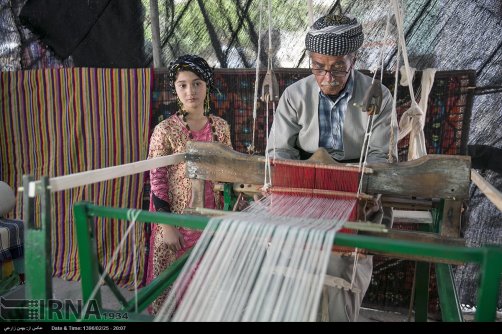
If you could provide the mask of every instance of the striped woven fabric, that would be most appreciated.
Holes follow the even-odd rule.
[[[23,175],[29,174],[38,179],[42,176],[54,177],[143,160],[147,158],[150,117],[150,103],[152,74],[150,69],[116,69],[66,68],[1,73],[0,88],[0,178],[16,189],[21,185]],[[96,204],[127,208],[141,208],[144,179],[144,174],[130,176],[55,193],[51,200],[52,238],[52,256],[54,263],[54,275],[69,280],[80,279],[76,239],[73,222],[73,204],[84,199]],[[96,220],[98,255],[104,268],[127,228],[129,222]],[[111,269],[111,275],[119,285],[127,287],[132,285],[134,279],[132,241],[131,235]],[[144,224],[138,224],[135,231],[138,280],[143,279],[146,238]],[[22,218],[22,196],[18,195],[15,216]],[[38,210],[35,217],[41,216]]]
[[[23,254],[24,226],[23,221],[20,220],[8,219],[0,217],[0,264],[4,262],[19,258],[24,255]]]

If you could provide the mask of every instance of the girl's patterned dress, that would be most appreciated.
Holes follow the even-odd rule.
[[[150,171],[151,194],[150,199],[150,211],[156,211],[153,204],[152,195],[168,203],[171,212],[181,214],[191,201],[191,182],[185,175],[186,163],[182,163],[154,169]],[[207,142],[213,141],[211,125],[208,121],[204,128],[198,131],[190,131],[186,127],[183,121],[176,114],[159,123],[155,128],[150,140],[149,158],[169,155],[186,151],[186,145],[189,140]],[[186,251],[196,243],[202,232],[183,228],[178,228],[184,238],[185,246],[182,250],[176,252],[169,250],[163,242],[163,230],[156,224],[152,224],[152,230],[150,240],[150,250],[148,259],[147,280],[147,285]],[[220,117],[211,116],[218,141],[231,147],[230,130],[228,123]],[[204,208],[220,208],[221,200],[220,193],[214,192],[211,181],[205,181],[205,199]],[[168,291],[166,291],[153,302],[149,312],[156,314],[167,296]],[[191,132],[193,139],[188,139]]]

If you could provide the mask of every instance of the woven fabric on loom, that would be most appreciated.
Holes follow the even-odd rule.
[[[43,176],[53,177],[123,164],[147,159],[152,75],[150,69],[110,69],[73,68],[69,69],[37,70],[0,73],[0,143],[1,163],[0,178],[15,188],[20,187],[23,174],[32,174],[36,180]],[[51,197],[52,243],[52,252],[54,275],[69,280],[76,280],[80,278],[76,239],[74,231],[73,204],[84,199],[99,205],[129,208],[140,208],[144,183],[143,173],[130,176],[55,193]],[[104,268],[126,230],[129,222],[119,221],[103,221],[99,219],[96,223],[98,255]],[[134,280],[133,269],[132,238],[128,242],[111,268],[111,275],[121,286],[130,286]],[[138,224],[135,232],[138,245],[145,245],[145,224]],[[22,196],[18,194],[15,217],[22,217]],[[144,261],[138,261],[138,279],[144,276]],[[145,246],[136,248],[138,259],[145,258]],[[38,205],[35,217],[41,217]]]

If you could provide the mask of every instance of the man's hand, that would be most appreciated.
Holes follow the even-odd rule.
[[[231,211],[242,211],[246,209],[249,205],[249,203],[245,198],[244,194],[243,193],[239,193],[238,197],[233,207],[233,210]]]
[[[372,199],[366,200],[361,200],[359,203],[358,216],[360,220],[366,221],[370,221],[374,223],[380,224],[382,220],[383,214],[383,209],[381,201],[381,194],[376,194]]]

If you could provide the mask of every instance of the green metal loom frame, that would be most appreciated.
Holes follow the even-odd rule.
[[[472,248],[369,236],[339,233],[335,238],[335,245],[361,248],[373,251],[388,252],[398,256],[419,255],[435,260],[447,260],[455,262],[471,262],[479,264],[481,271],[475,320],[484,322],[495,321],[502,270],[502,246],[486,246],[478,248]],[[26,288],[27,299],[52,299],[52,279],[50,227],[50,195],[48,178],[44,177],[38,186],[37,193],[40,199],[42,212],[40,226],[35,226],[33,218],[34,199],[24,195],[24,206],[26,220],[25,249],[27,283]],[[103,270],[97,260],[97,246],[94,231],[93,218],[100,217],[127,220],[130,210],[96,205],[86,202],[81,202],[74,205],[75,220],[79,254],[83,302],[88,302]],[[147,286],[139,290],[136,300],[126,300],[110,277],[106,276],[105,281],[121,305],[120,311],[130,313],[128,321],[148,321],[154,318],[141,314],[177,277],[188,257],[187,253]],[[451,273],[451,266],[443,263],[436,263],[439,293],[443,321],[463,321]],[[135,210],[137,214],[136,222],[176,225],[194,229],[204,229],[210,218],[202,216],[179,215]],[[417,289],[422,285],[422,291],[427,292],[428,275],[422,275],[417,281]],[[29,183],[34,179],[26,175],[23,179],[24,189],[28,189]],[[101,295],[99,289],[94,299],[102,309]],[[424,308],[427,315],[427,303],[420,303]],[[422,293],[417,298],[427,298]],[[424,267],[429,263],[419,263]],[[96,319],[82,319],[92,321]]]

